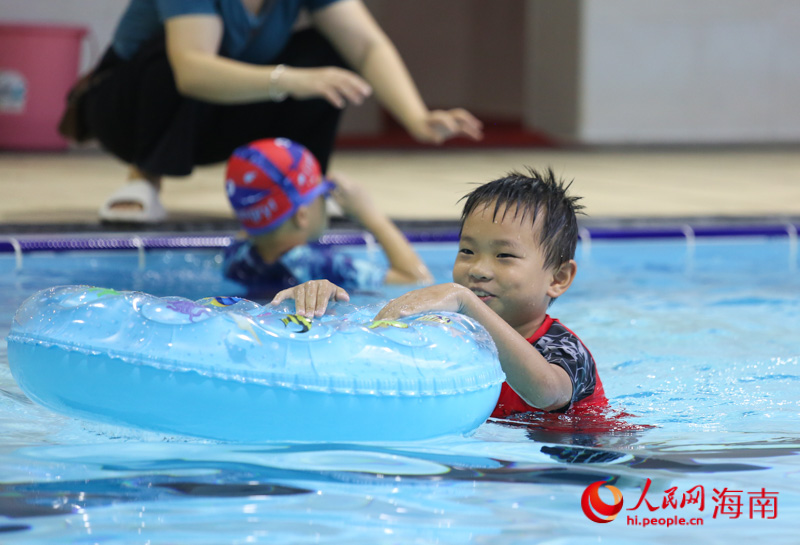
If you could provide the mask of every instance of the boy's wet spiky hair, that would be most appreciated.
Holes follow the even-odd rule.
[[[461,218],[462,229],[465,219],[479,206],[489,206],[494,204],[493,220],[501,213],[501,219],[510,211],[523,222],[530,213],[532,227],[540,214],[544,214],[539,232],[539,242],[545,257],[544,268],[555,268],[574,257],[578,236],[577,214],[585,207],[576,203],[581,197],[569,196],[567,192],[572,182],[567,183],[556,178],[551,168],[542,174],[531,168],[527,168],[527,174],[512,171],[502,178],[482,185],[462,198],[466,199]]]

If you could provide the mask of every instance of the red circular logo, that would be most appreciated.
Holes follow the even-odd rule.
[[[614,486],[607,484],[607,481],[598,481],[588,486],[583,493],[581,499],[581,504],[584,514],[591,520],[597,523],[608,523],[615,519],[623,506],[623,498],[619,489]],[[599,489],[602,484],[613,493],[613,504],[610,505],[604,502],[599,496]]]

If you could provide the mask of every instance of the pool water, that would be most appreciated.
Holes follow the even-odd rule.
[[[796,543],[796,521],[800,513],[800,289],[795,250],[786,238],[734,238],[686,244],[683,240],[596,241],[578,248],[579,273],[571,290],[551,307],[551,313],[580,335],[595,357],[612,409],[604,413],[576,416],[531,414],[508,421],[490,420],[469,437],[453,436],[418,442],[342,444],[227,444],[103,425],[61,416],[28,401],[8,371],[5,341],[0,345],[0,543],[182,543],[512,544],[609,542],[616,543],[722,543],[751,538],[773,543]],[[19,270],[13,256],[0,256],[0,337],[6,338],[14,311],[27,296],[47,286],[77,283],[193,298],[241,294],[241,288],[221,278],[219,251],[149,251],[143,264],[135,252],[27,254]],[[621,491],[625,504],[617,519],[603,524],[588,520],[580,500],[588,484],[607,480]],[[417,247],[439,281],[447,281],[456,250],[454,244],[422,244]],[[355,303],[370,303],[402,293],[401,287],[382,292],[356,294]],[[612,492],[601,488],[600,499],[612,504]],[[359,246],[351,253],[381,258]],[[703,508],[693,501],[702,490]]]

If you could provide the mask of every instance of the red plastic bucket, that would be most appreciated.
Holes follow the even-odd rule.
[[[0,149],[23,150],[64,150],[69,144],[57,133],[57,126],[65,107],[66,95],[77,78],[82,40],[87,32],[86,28],[14,24],[0,24]]]

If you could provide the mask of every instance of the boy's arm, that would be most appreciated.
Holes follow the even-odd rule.
[[[328,177],[337,185],[332,195],[342,208],[345,213],[357,221],[374,236],[385,252],[389,261],[390,267],[386,275],[385,282],[391,284],[412,284],[432,282],[432,275],[402,233],[386,215],[375,207],[372,200],[363,188],[351,180],[340,175]]]
[[[571,402],[573,386],[571,379],[565,370],[559,366],[548,362],[532,345],[468,289],[455,283],[431,286],[410,292],[390,302],[376,316],[375,320],[390,320],[431,310],[442,310],[462,313],[474,319],[486,328],[496,344],[501,365],[507,377],[507,382],[526,403],[546,411],[558,410]]]

